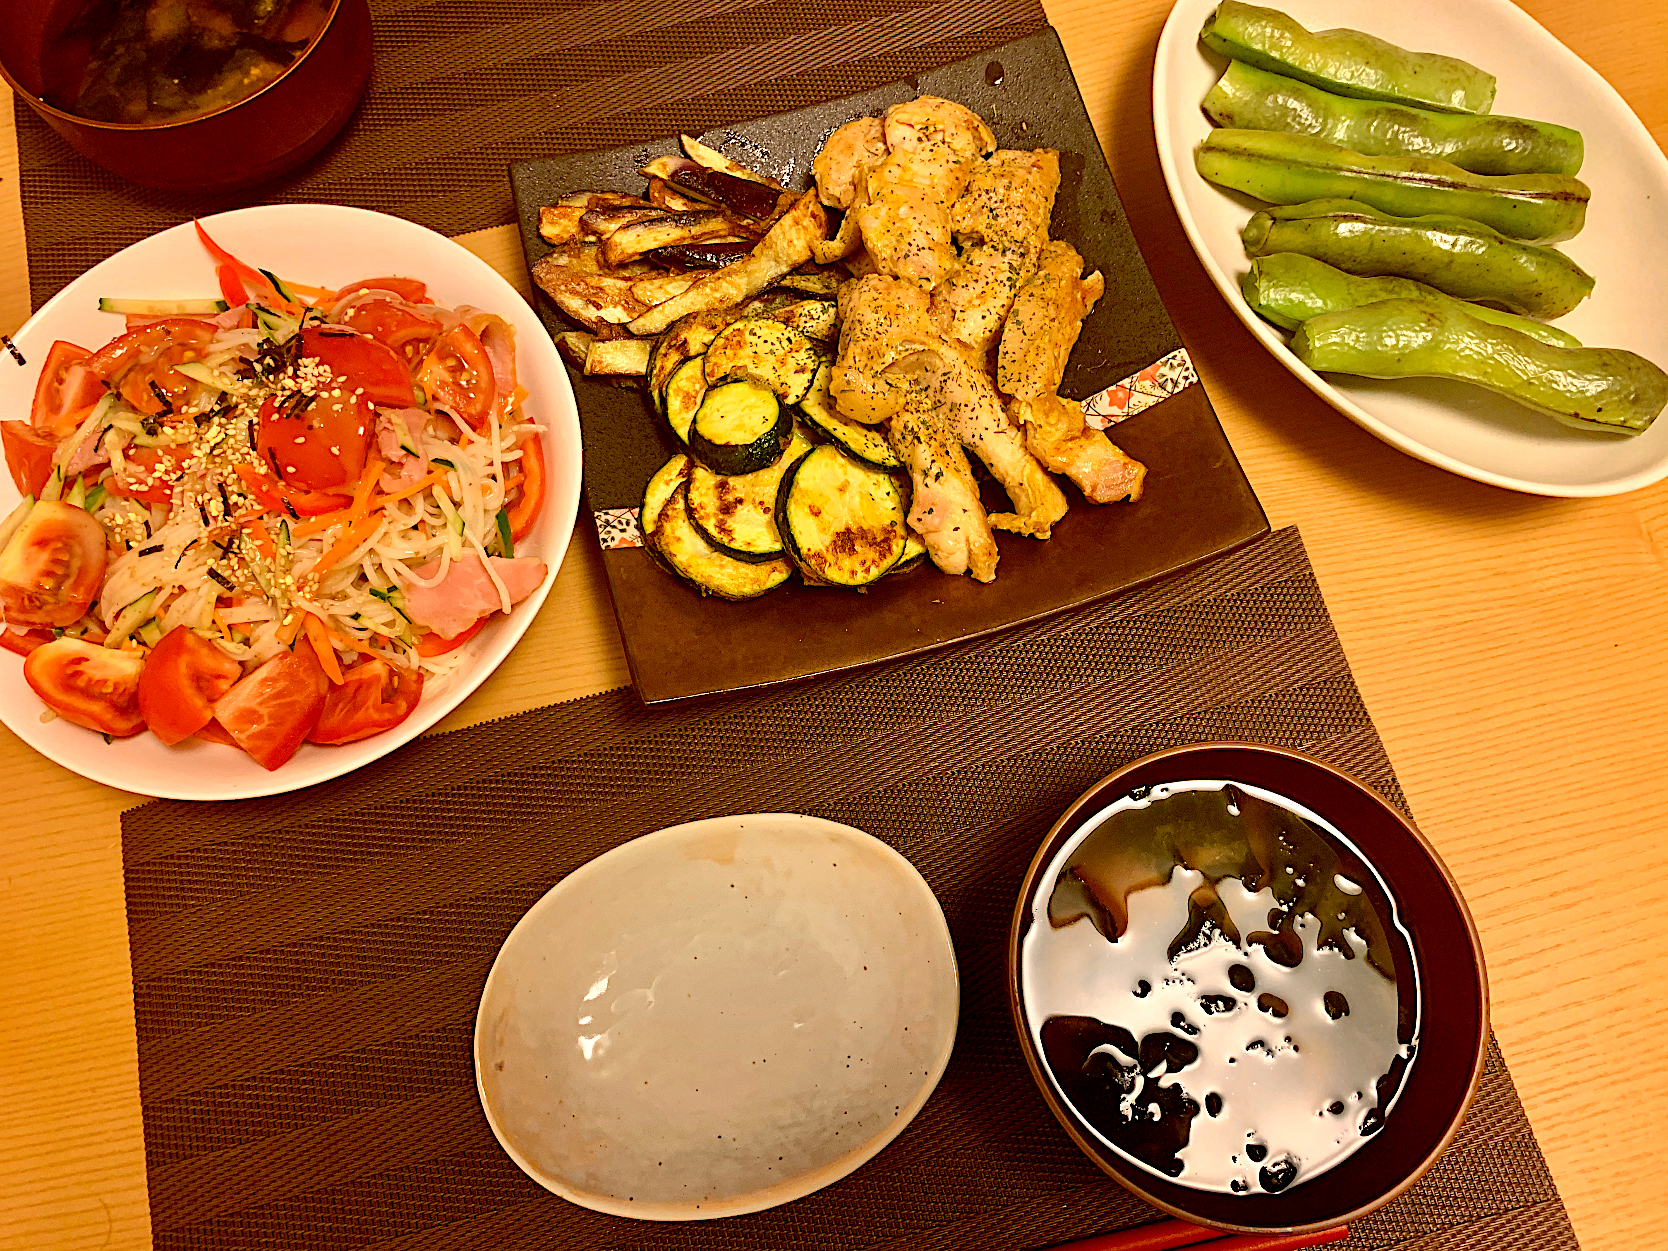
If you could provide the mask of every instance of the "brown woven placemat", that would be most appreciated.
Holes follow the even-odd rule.
[[[1091,783],[1128,760],[1174,743],[1230,737],[1300,747],[1349,769],[1400,804],[1403,798],[1351,678],[1296,531],[1289,528],[1198,570],[1062,618],[860,674],[649,710],[627,689],[420,741],[349,777],[294,795],[236,804],[150,803],[123,816],[124,851],[153,1230],[158,1248],[577,1248],[890,1249],[1032,1248],[1158,1218],[1088,1163],[1049,1116],[1019,1055],[1003,990],[1004,936],[1024,868],[1056,814]],[[522,912],[567,871],[628,838],[689,819],[746,811],[798,811],[853,824],[889,841],[916,864],[944,904],[964,981],[960,1034],[944,1081],[913,1124],[872,1162],[827,1190],[772,1211],[713,1222],[663,1226],[598,1215],[564,1203],[525,1178],[498,1147],[478,1108],[470,1042],[479,992],[498,946]],[[1346,1247],[1569,1250],[1577,1245],[1504,1065],[1492,1047],[1480,1097],[1456,1143],[1415,1189],[1356,1228]]]
[[[1047,24],[1038,0],[370,0],[376,39],[375,68],[367,98],[340,138],[296,172],[263,186],[219,197],[159,192],[131,186],[76,154],[20,100],[16,107],[22,197],[34,307],[91,265],[153,232],[196,216],[254,203],[320,200],[389,212],[453,235],[514,220],[506,174],[508,162],[626,144],[792,109],[878,86],[1032,33]]]

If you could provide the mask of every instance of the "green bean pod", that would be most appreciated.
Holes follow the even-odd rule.
[[[1668,374],[1641,356],[1624,349],[1552,346],[1505,327],[1489,324],[1451,306],[1422,300],[1392,299],[1314,317],[1298,327],[1290,348],[1312,370],[1380,378],[1437,377],[1477,384],[1578,428],[1636,435],[1649,427],[1668,402]]]
[[[1390,275],[1414,279],[1463,300],[1483,301],[1532,317],[1557,317],[1572,311],[1593,289],[1594,279],[1558,250],[1513,241],[1476,222],[1440,214],[1400,219],[1349,200],[1329,199],[1254,213],[1241,234],[1249,257],[1292,251],[1313,257],[1349,273],[1364,276]]]
[[[1328,197],[1350,198],[1403,218],[1438,213],[1470,218],[1509,236],[1531,242],[1552,242],[1573,237],[1583,226],[1590,190],[1580,180],[1561,175],[1538,174],[1492,177],[1470,173],[1447,162],[1416,157],[1365,156],[1308,135],[1237,129],[1212,131],[1196,151],[1197,170],[1209,181],[1275,204],[1292,204]]]
[[[1230,0],[1223,0],[1201,30],[1201,41],[1221,55],[1346,96],[1410,103],[1445,112],[1487,113],[1493,103],[1495,77],[1462,60],[1437,54],[1414,52],[1350,28],[1311,32],[1280,11]]]
[[[1514,314],[1458,300],[1426,284],[1405,277],[1363,277],[1349,274],[1314,258],[1296,253],[1280,253],[1255,259],[1241,279],[1241,289],[1248,303],[1260,316],[1287,331],[1314,317],[1392,298],[1413,298],[1453,307],[1480,320],[1512,329],[1550,345],[1573,348],[1582,346],[1577,338],[1560,329]]]
[[[1203,101],[1204,111],[1221,127],[1305,134],[1367,156],[1406,155],[1443,160],[1472,173],[1497,176],[1535,173],[1576,175],[1584,159],[1581,133],[1559,125],[1506,116],[1442,113],[1394,102],[1363,100],[1338,95],[1234,60]]]

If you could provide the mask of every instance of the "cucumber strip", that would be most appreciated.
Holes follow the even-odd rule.
[[[786,551],[808,582],[861,589],[887,574],[902,558],[908,535],[904,503],[896,481],[890,475],[852,460],[836,447],[829,445],[814,448],[796,461],[784,475],[778,498],[777,518]]]
[[[98,302],[98,311],[137,316],[195,316],[214,315],[228,311],[229,307],[227,301],[206,299],[154,300],[101,297]]]
[[[88,490],[83,505],[84,510],[90,513],[95,512],[105,500],[108,494],[103,484],[98,483]],[[3,542],[0,542],[0,547],[3,547]]]
[[[512,531],[507,508],[501,508],[497,513],[495,521],[499,541],[500,555],[506,559],[514,559],[514,544]]]
[[[173,366],[175,370],[195,380],[223,391],[240,391],[244,389],[243,384],[237,379],[200,361],[186,361]]]
[[[137,638],[147,646],[154,646],[161,641],[163,635],[160,623],[153,618],[142,625],[134,632]]]
[[[86,492],[84,478],[78,475],[64,498],[64,502],[73,507],[85,509]]]
[[[266,335],[278,344],[287,343],[300,329],[300,320],[281,315],[258,305],[252,305],[257,322]]]
[[[64,485],[63,466],[55,465],[50,476],[42,489],[40,496],[41,501],[60,501]]]
[[[113,624],[105,643],[107,648],[117,648],[143,623],[153,615],[153,608],[160,591],[153,589],[133,601],[121,610]]]
[[[277,293],[281,298],[293,304],[298,304],[302,303],[299,297],[280,279],[271,271],[264,269],[258,270],[270,282]]]

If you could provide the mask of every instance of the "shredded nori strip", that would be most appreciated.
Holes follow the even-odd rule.
[[[137,552],[137,556],[142,557],[160,552],[164,549],[164,545],[160,544],[157,544],[141,549]]]
[[[163,415],[173,414],[174,406],[157,382],[153,377],[148,384],[151,392],[163,406]]]
[[[290,393],[277,403],[277,415],[281,417],[290,418],[297,416],[303,412],[315,402],[316,396],[300,391]]]
[[[223,506],[223,516],[229,519],[233,512],[233,507],[229,498],[226,487],[223,481],[218,481],[216,483]]]
[[[255,419],[252,418],[247,421],[247,433],[250,450],[258,452],[258,446]]]
[[[292,519],[300,521],[300,515],[288,499],[284,499],[283,502],[285,510]]]
[[[317,328],[317,334],[326,337],[354,337],[359,333],[350,327],[333,325],[324,325]]]
[[[197,540],[193,538],[182,548],[180,553],[176,560],[175,569],[178,569],[179,565],[187,551],[193,546]]]
[[[199,502],[199,511],[202,522],[205,527],[211,526],[211,522],[205,506],[202,502]]]
[[[211,567],[206,571],[208,576],[221,586],[228,592],[233,592],[235,589],[234,584],[215,569]]]

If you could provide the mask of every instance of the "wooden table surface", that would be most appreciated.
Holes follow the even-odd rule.
[[[1658,1137],[1668,1122],[1668,841],[1663,814],[1668,765],[1668,483],[1620,498],[1568,501],[1516,495],[1452,476],[1393,451],[1325,406],[1279,366],[1236,321],[1189,250],[1160,178],[1148,108],[1152,53],[1168,6],[1163,0],[1052,0],[1048,13],[1063,37],[1141,245],[1234,445],[1275,526],[1299,523],[1360,687],[1420,822],[1461,883],[1482,932],[1493,987],[1493,1024],[1582,1245],[1592,1251],[1668,1249],[1668,1172]],[[0,1248],[136,1248],[150,1246],[118,815],[141,797],[106,789],[47,761],[0,728],[0,775],[11,798],[0,847]],[[595,544],[581,529],[547,605],[517,651],[442,729],[623,685],[628,679]],[[1668,7],[1659,0],[1526,0],[1524,7],[1620,90],[1661,145],[1668,146]],[[14,330],[30,312],[9,99],[0,123],[0,330]],[[513,232],[503,226],[462,240],[526,288]]]

